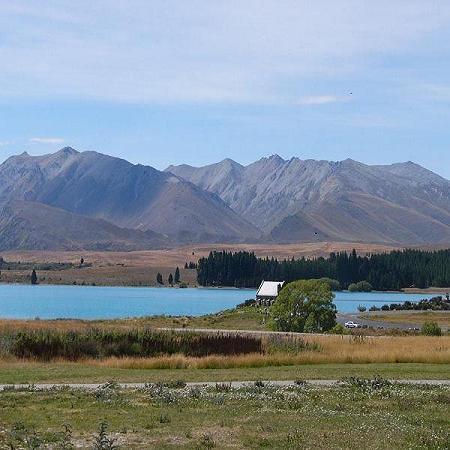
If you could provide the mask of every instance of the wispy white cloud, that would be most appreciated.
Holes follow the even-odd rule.
[[[63,138],[55,137],[34,137],[29,139],[29,143],[45,144],[54,145],[61,144],[65,143]]]
[[[334,95],[319,95],[315,96],[306,96],[299,99],[298,104],[303,105],[322,105],[331,103],[335,103],[339,101],[343,101],[344,99],[343,97],[339,97]]]
[[[404,49],[411,49],[429,33],[450,23],[450,2],[414,0],[363,2],[359,0],[318,0],[312,3],[308,0],[235,0],[210,2],[203,0],[184,2],[174,0],[86,1],[43,1],[38,3],[18,0],[14,2],[0,2],[0,28],[2,32],[0,56],[3,63],[0,78],[3,95],[15,97],[65,97],[88,98],[145,103],[192,102],[281,102],[298,94],[296,87],[320,78],[348,75],[366,69],[371,59],[381,55],[393,55]]]
[[[0,141],[0,147],[7,146],[11,144],[13,142],[9,141]]]

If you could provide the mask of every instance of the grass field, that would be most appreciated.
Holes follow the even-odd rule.
[[[113,380],[120,382],[148,382],[173,381],[179,379],[186,381],[241,381],[262,379],[267,380],[324,379],[338,379],[344,376],[372,377],[378,374],[389,379],[450,379],[450,364],[398,363],[332,364],[307,364],[284,366],[249,367],[231,368],[187,368],[169,369],[147,368],[137,365],[133,367],[125,367],[120,364],[104,364],[94,361],[73,363],[60,361],[58,362],[42,363],[31,361],[0,361],[0,383],[4,384],[63,383],[101,383]]]
[[[91,327],[104,328],[124,329],[149,327],[156,328],[163,328],[167,327],[178,328],[199,328],[222,329],[247,330],[267,330],[267,316],[263,308],[251,307],[242,307],[219,312],[219,313],[201,316],[172,317],[170,316],[154,316],[125,319],[102,320],[16,320],[0,319],[0,333],[10,331],[17,329],[29,329],[33,330],[40,329],[79,330]]]
[[[350,251],[354,248],[361,253],[378,253],[390,251],[397,247],[373,244],[352,243],[316,242],[314,243],[288,244],[211,244],[186,246],[163,250],[154,250],[127,252],[75,251],[8,251],[0,254],[6,261],[44,263],[73,263],[75,267],[64,270],[40,270],[37,275],[40,283],[47,284],[111,285],[120,286],[156,286],[156,276],[159,271],[167,281],[169,273],[173,274],[177,265],[181,271],[181,280],[191,286],[196,285],[196,270],[184,270],[185,262],[197,262],[199,258],[208,255],[210,251],[217,250],[240,251],[238,250],[254,251],[257,256],[263,257],[267,256],[281,259],[318,256],[328,256],[331,251]],[[8,283],[16,282],[23,283],[29,283],[30,270],[4,270],[1,275],[1,281]],[[89,266],[80,268],[78,265],[82,257]]]
[[[381,379],[373,381],[350,380],[337,387],[319,388],[301,384],[295,387],[273,387],[264,383],[250,384],[246,387],[233,389],[223,383],[214,387],[183,387],[181,382],[178,389],[159,385],[149,385],[145,388],[125,391],[110,383],[92,391],[64,389],[49,391],[7,391],[0,393],[0,445],[4,448],[68,448],[71,443],[80,448],[112,448],[111,443],[125,449],[164,448],[304,448],[327,449],[337,448],[396,449],[410,448],[447,449],[450,444],[450,388],[392,385]],[[106,432],[99,436],[98,430],[101,422],[107,424]],[[95,442],[103,440],[103,447],[95,447]]]
[[[422,324],[431,321],[436,322],[441,326],[446,328],[450,327],[450,311],[390,311],[388,312],[379,312],[366,314],[362,314],[361,317],[365,319],[381,321],[392,323]]]

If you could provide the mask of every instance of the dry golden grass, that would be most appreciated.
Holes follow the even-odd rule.
[[[399,323],[422,324],[425,322],[436,322],[441,326],[450,327],[450,311],[391,311],[387,312],[381,312],[365,314],[360,316],[372,320],[378,320],[393,323]]]
[[[281,258],[323,256],[328,256],[330,252],[345,251],[350,251],[354,248],[360,253],[380,253],[399,248],[398,246],[375,244],[335,242],[313,242],[311,243],[281,244],[200,244],[183,246],[164,250],[151,250],[127,252],[75,251],[11,251],[3,252],[2,256],[9,261],[52,262],[67,262],[78,263],[81,257],[97,266],[123,264],[134,267],[147,267],[151,266],[172,267],[191,261],[195,261],[199,258],[208,255],[210,251],[218,250],[237,251],[243,250],[252,251],[258,256],[265,257],[265,256]]]
[[[288,353],[262,354],[252,354],[236,356],[209,356],[201,358],[188,357],[181,355],[165,356],[154,358],[107,358],[99,360],[95,359],[85,360],[81,363],[97,367],[129,369],[180,369],[185,368],[208,369],[218,369],[241,368],[336,363],[350,364],[373,363],[416,363],[445,364],[450,363],[450,336],[436,337],[417,336],[411,337],[368,337],[362,338],[350,336],[312,336],[304,338],[306,342],[320,344],[321,351],[307,350],[294,354]]]
[[[76,251],[11,251],[1,253],[5,260],[40,263],[59,262],[78,264],[82,256],[90,266],[81,268],[77,267],[59,271],[38,271],[38,278],[40,283],[49,284],[60,284],[115,285],[147,286],[156,284],[156,276],[159,271],[167,281],[169,273],[173,273],[177,265],[181,270],[181,280],[191,286],[196,284],[196,270],[184,270],[185,262],[197,262],[199,258],[207,256],[210,251],[218,250],[237,251],[241,250],[254,251],[256,255],[261,257],[290,258],[321,256],[326,256],[333,251],[350,251],[354,248],[360,253],[378,253],[390,251],[397,247],[383,245],[354,243],[315,242],[313,243],[287,244],[202,244],[186,246],[163,250],[153,250],[126,252]],[[29,283],[29,270],[23,271],[2,271],[2,281],[9,283],[15,282],[24,283]]]

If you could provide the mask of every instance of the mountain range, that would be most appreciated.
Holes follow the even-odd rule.
[[[277,242],[292,242],[322,240],[400,244],[432,244],[450,242],[450,181],[412,162],[381,166],[371,166],[348,159],[338,162],[296,159],[284,160],[276,154],[245,166],[228,159],[219,163],[197,168],[185,165],[170,166],[167,171],[190,181],[203,189],[218,195],[235,211],[262,231],[266,238]]]
[[[168,247],[186,243],[265,242],[283,243],[293,242],[335,241],[381,243],[406,245],[450,243],[450,181],[412,162],[381,166],[370,166],[351,160],[337,162],[280,158],[275,155],[244,166],[230,159],[202,167],[183,165],[169,167],[163,171],[95,152],[82,152],[66,147],[55,153],[33,157],[25,153],[11,157],[0,165],[0,249],[66,249],[127,250]]]

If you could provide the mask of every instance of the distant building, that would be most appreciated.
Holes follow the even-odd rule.
[[[256,296],[256,300],[257,304],[262,305],[270,305],[274,302],[278,295],[285,282],[283,281],[265,281],[263,280],[257,291]]]

